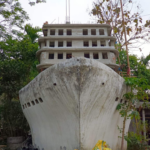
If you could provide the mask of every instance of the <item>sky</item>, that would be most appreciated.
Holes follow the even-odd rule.
[[[29,15],[30,19],[27,23],[29,23],[33,25],[33,26],[37,26],[42,27],[44,22],[48,21],[49,24],[53,23],[54,24],[61,23],[65,23],[66,17],[66,0],[47,0],[47,2],[45,3],[36,4],[35,6],[30,6],[29,4],[30,0],[20,0],[20,2],[22,6],[27,13]],[[92,5],[95,0],[70,0],[70,22],[73,23],[96,23],[95,18],[91,17],[89,14],[90,10],[92,9]],[[136,0],[136,4],[140,4],[141,10],[143,11],[142,16],[144,20],[150,19],[150,0]],[[139,56],[143,55],[145,56],[149,54],[150,54],[150,44],[149,44],[146,43],[141,46],[142,52],[139,51],[141,50],[134,50],[130,51],[130,54],[136,54]]]

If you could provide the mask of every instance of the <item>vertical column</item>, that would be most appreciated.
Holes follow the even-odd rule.
[[[41,43],[41,48],[45,47],[45,43]]]
[[[48,31],[47,36],[50,36],[50,29],[48,29],[47,33]]]
[[[63,59],[66,59],[66,52],[63,52]]]
[[[97,47],[100,47],[100,40],[97,40]]]
[[[99,36],[99,29],[96,29],[96,35]]]
[[[49,47],[50,41],[48,39],[46,42],[46,47]]]
[[[146,133],[145,120],[145,110],[143,108],[142,113],[143,125],[144,130],[143,128],[144,132],[144,137],[146,140]]]
[[[58,47],[58,41],[57,40],[53,42],[55,42],[55,47]]]
[[[67,29],[63,29],[63,34],[66,35],[67,35]]]
[[[58,35],[58,28],[56,28],[55,31],[55,35]]]
[[[106,47],[109,47],[109,43],[107,39],[105,42],[106,42]]]
[[[67,41],[65,41],[67,40],[63,41],[63,47],[67,47]]]
[[[89,40],[89,47],[92,47],[92,40]]]
[[[102,59],[102,52],[97,53],[99,54],[99,59]]]
[[[54,58],[56,61],[57,57],[57,52],[54,52]]]
[[[90,37],[91,33],[91,29],[88,29],[88,34]]]
[[[94,53],[90,52],[90,58],[93,59],[93,54]]]

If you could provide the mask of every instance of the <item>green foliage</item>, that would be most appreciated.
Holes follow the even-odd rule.
[[[139,58],[135,55],[129,55],[130,67],[131,72],[131,76],[134,76],[140,79],[140,78],[144,81],[146,81],[142,79],[146,79],[147,80],[147,84],[149,84],[150,86],[150,69],[148,69],[146,63],[147,65],[150,58],[150,56],[149,54],[146,58],[140,57],[142,58]],[[118,49],[119,53],[120,62],[121,66],[121,70],[124,72],[128,71],[127,70],[127,57],[126,52],[123,48],[122,51],[119,44],[117,46],[116,44],[116,49]],[[117,62],[119,65],[119,61],[117,58]],[[133,78],[132,80],[134,80]]]
[[[22,40],[11,39],[13,38],[11,37],[7,38],[5,41],[1,41],[0,44],[1,49],[3,50],[2,52],[4,55],[6,57],[1,60],[3,61],[0,61],[0,94],[5,93],[8,97],[9,101],[10,99],[18,97],[18,91],[33,78],[31,75],[31,73],[36,72],[36,76],[37,74],[36,67],[37,61],[35,55],[35,54],[38,49],[38,44],[36,43],[32,43],[31,39],[27,36],[29,35],[25,35]]]
[[[125,140],[126,140],[128,145],[127,146],[127,150],[148,150],[150,148],[147,144],[143,139],[144,138],[141,134],[137,134],[133,132],[129,132],[128,135],[125,136]]]
[[[19,2],[19,0],[1,0],[0,3],[0,39],[1,37],[4,38],[9,36],[7,35],[14,35],[12,34],[19,35],[20,33],[20,31],[16,29],[18,28],[19,29],[23,29],[23,25],[25,21],[29,19],[29,18],[26,12],[24,11]]]
[[[26,32],[31,39],[32,43],[35,43],[36,41],[39,37],[38,31],[39,32],[43,31],[42,30],[41,28],[37,27],[33,28],[32,25],[28,24],[26,24],[25,29]]]
[[[18,136],[27,135],[28,130],[29,132],[29,127],[27,122],[23,114],[20,103],[18,101],[14,101],[8,102],[5,98],[2,100],[2,104],[0,106],[0,124],[2,128],[1,131],[1,136]]]
[[[134,141],[139,142],[137,138],[138,137],[142,138],[142,135],[140,133],[142,132],[140,127],[139,126],[140,119],[140,115],[137,109],[136,108],[136,104],[140,101],[147,102],[148,96],[148,94],[146,92],[147,89],[150,89],[150,87],[147,81],[147,79],[133,78],[125,78],[125,82],[126,84],[130,89],[126,94],[125,92],[124,97],[126,101],[126,103],[122,103],[118,104],[117,109],[122,117],[124,118],[123,122],[122,135],[122,142],[121,149],[123,149],[123,143],[124,138],[128,141],[131,146],[131,141],[135,148],[135,146],[139,146],[138,144],[136,145],[135,145]],[[131,135],[125,136],[125,128],[126,120],[129,119],[133,119],[133,117],[136,121],[136,127],[137,131],[136,136],[134,134],[134,137],[130,137],[130,136]],[[146,138],[145,140],[143,137],[142,142],[144,141],[145,142]],[[145,102],[144,104],[146,104]]]

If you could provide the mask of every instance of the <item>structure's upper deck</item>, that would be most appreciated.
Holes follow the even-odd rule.
[[[37,53],[37,55],[40,61],[40,64],[36,67],[39,69],[44,69],[52,65],[73,57],[83,57],[95,59],[109,66],[114,69],[119,66],[117,65],[116,64],[116,58],[118,54],[118,52],[115,48],[114,46],[116,41],[115,37],[111,36],[111,26],[107,24],[46,24],[48,23],[44,24],[42,29],[44,37],[40,37],[38,41],[39,41],[40,49]]]

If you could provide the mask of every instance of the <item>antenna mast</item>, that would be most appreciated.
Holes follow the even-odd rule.
[[[70,24],[70,0],[66,0],[66,24]]]

